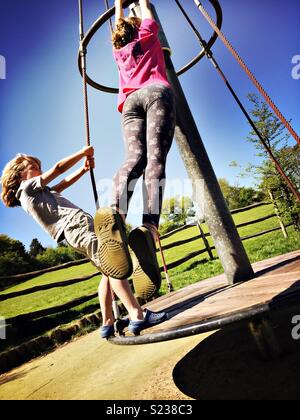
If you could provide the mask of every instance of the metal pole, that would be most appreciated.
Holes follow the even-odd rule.
[[[163,47],[168,48],[165,52],[165,56],[168,78],[173,87],[176,95],[177,109],[177,120],[175,134],[176,141],[188,173],[192,181],[194,193],[194,200],[203,213],[203,218],[208,226],[220,259],[229,283],[230,284],[248,280],[254,277],[254,273],[251,265],[237,230],[222,193],[217,179],[198,130],[169,54],[170,47],[167,40],[154,7],[152,6],[153,12],[155,19],[160,25],[160,40]],[[137,6],[135,13],[140,16],[140,11]]]

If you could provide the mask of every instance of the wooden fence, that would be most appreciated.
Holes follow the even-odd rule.
[[[90,261],[86,258],[83,259],[75,261],[71,261],[54,267],[51,267],[44,269],[28,273],[15,275],[10,276],[0,277],[0,290],[9,286],[12,286],[21,282],[24,282],[28,280],[32,279],[41,275],[71,267],[78,266],[84,264],[85,264]]]
[[[198,225],[199,234],[191,238],[186,239],[173,242],[163,246],[163,250],[167,250],[182,246],[193,241],[200,240],[204,243],[204,248],[192,252],[176,261],[168,264],[168,269],[173,269],[194,258],[203,254],[208,253],[210,259],[214,259],[212,251],[215,250],[215,246],[210,246],[207,239],[211,233],[204,233],[200,223],[191,223],[162,236],[161,240],[167,239],[182,231],[191,229]],[[12,318],[6,319],[7,324],[19,325],[25,322],[28,322],[43,317],[60,313],[97,298],[97,292],[92,294],[78,298],[67,303],[43,310],[20,315]],[[59,282],[45,285],[41,285],[24,290],[0,295],[0,302],[18,297],[27,295],[41,291],[61,287],[65,287],[89,280],[101,274],[97,272],[89,276]],[[282,230],[284,235],[288,226],[284,226],[281,218],[279,227],[265,230],[249,236],[241,237],[242,241],[244,241],[277,231]],[[237,229],[252,225],[274,218],[280,218],[276,210],[274,213],[248,222],[237,225]],[[236,214],[248,211],[260,207],[272,204],[268,202],[264,202],[240,209],[234,210],[230,213]],[[64,265],[50,271],[55,271],[66,267],[65,263]],[[163,266],[160,270],[163,271]],[[87,262],[87,260],[82,261]]]

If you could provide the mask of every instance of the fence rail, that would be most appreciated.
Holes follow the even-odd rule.
[[[9,318],[5,319],[6,324],[16,325],[27,322],[44,317],[60,313],[68,310],[94,299],[98,297],[98,293],[94,293],[80,298],[78,298],[64,304],[42,310],[24,314]]]
[[[27,295],[41,291],[44,291],[49,290],[55,288],[64,287],[80,283],[91,279],[99,275],[99,271],[89,276],[67,280],[49,284],[36,286],[34,287],[23,290],[5,294],[0,295],[0,302],[10,299]]]
[[[30,280],[41,275],[71,267],[76,266],[82,265],[89,262],[89,259],[85,258],[80,260],[75,261],[71,261],[57,266],[51,267],[44,269],[28,273],[9,276],[0,277],[0,290],[9,286],[13,286],[15,284],[20,282],[24,282],[28,280]]]
[[[273,203],[269,202],[260,202],[262,203],[258,203],[248,206],[239,209],[235,209],[230,211],[232,215],[233,215],[244,212],[260,207],[270,205]]]

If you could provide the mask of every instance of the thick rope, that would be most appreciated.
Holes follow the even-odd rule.
[[[297,200],[300,202],[300,196],[299,192],[293,183],[287,175],[271,149],[251,118],[249,114],[243,105],[223,72],[215,59],[211,50],[207,46],[207,44],[198,31],[180,3],[179,0],[175,0],[180,10],[186,19],[196,35],[208,58],[212,63],[215,68],[218,72],[233,96],[251,126],[263,145],[265,149],[269,155],[275,166],[277,170],[281,176],[287,184]]]
[[[78,0],[79,2],[79,18],[80,48],[81,62],[83,81],[83,86],[84,108],[85,122],[86,138],[86,142],[87,146],[91,146],[90,133],[89,113],[88,98],[87,84],[86,61],[86,50],[82,46],[82,42],[84,38],[83,13],[82,0]],[[91,168],[90,172],[93,191],[96,207],[97,211],[100,207],[98,194],[93,169]],[[113,309],[114,315],[116,320],[119,319],[120,315],[118,306],[114,292],[111,287],[110,282],[108,282],[113,304]]]
[[[270,97],[242,59],[225,36],[222,31],[218,28],[209,14],[203,6],[199,0],[194,0],[195,4],[208,22],[219,36],[225,45],[233,55],[243,69],[267,102],[273,110],[276,115],[281,121],[299,145],[300,145],[300,138],[286,119],[274,103]]]
[[[84,38],[83,15],[82,0],[79,0],[79,16],[80,20],[79,24],[80,42],[81,65],[82,69],[83,79],[83,86],[84,108],[85,121],[86,137],[86,145],[89,146],[91,145],[90,134],[89,113],[88,98],[87,85],[86,62],[86,51],[82,47],[82,42]],[[94,198],[97,210],[99,209],[99,199],[96,184],[93,168],[90,169],[90,174]]]
[[[112,35],[113,31],[112,19],[109,19],[110,27],[110,31]],[[108,0],[105,0],[106,11],[107,9],[108,11],[110,7],[109,6]]]

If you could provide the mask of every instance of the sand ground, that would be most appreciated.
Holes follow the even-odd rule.
[[[131,347],[116,346],[99,339],[99,333],[95,332],[78,339],[66,345],[47,355],[34,360],[0,377],[0,399],[5,400],[107,400],[172,399],[189,399],[175,385],[172,377],[173,367],[208,335],[198,336],[162,343]]]

